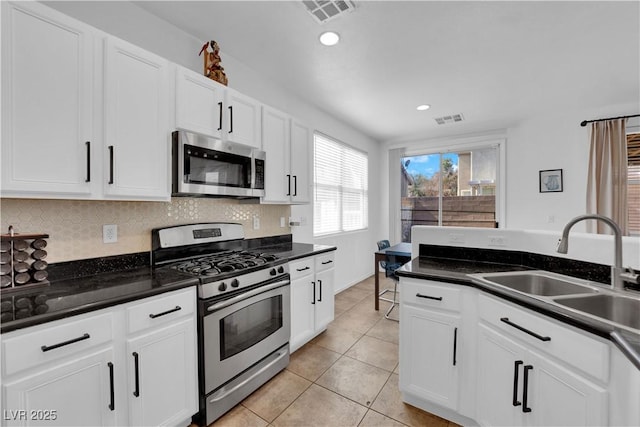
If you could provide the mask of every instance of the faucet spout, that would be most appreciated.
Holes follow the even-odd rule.
[[[611,227],[614,233],[615,246],[614,265],[612,268],[611,279],[612,288],[621,290],[624,289],[623,276],[624,271],[622,265],[622,232],[619,226],[611,219],[602,215],[592,214],[586,214],[574,218],[567,223],[564,228],[556,250],[559,253],[567,254],[568,250],[569,232],[574,225],[580,221],[592,219],[602,221]]]

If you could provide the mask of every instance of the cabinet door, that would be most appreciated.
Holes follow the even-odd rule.
[[[131,426],[155,426],[174,425],[188,418],[198,411],[197,392],[197,367],[195,329],[195,323],[193,317],[172,324],[168,327],[152,331],[127,342],[127,378]]]
[[[527,407],[531,409],[525,417],[528,425],[545,426],[600,426],[608,424],[607,411],[608,394],[606,390],[594,384],[567,368],[554,363],[548,358],[531,352],[527,366],[531,367],[529,374]]]
[[[291,311],[291,327],[290,350],[292,352],[296,350],[309,340],[314,335],[315,309],[315,301],[313,289],[313,275],[308,275],[299,279],[291,281],[290,291]]]
[[[261,104],[257,101],[232,89],[226,88],[226,105],[227,123],[225,138],[230,141],[250,146],[261,149],[261,122],[260,118],[261,112]]]
[[[292,180],[291,179],[289,159],[289,116],[277,110],[264,106],[262,112],[263,149],[266,153],[265,172],[265,195],[262,200],[266,202],[284,203],[288,203],[290,200]]]
[[[106,41],[105,70],[105,193],[110,196],[120,196],[130,199],[153,199],[166,200],[170,199],[169,177],[170,129],[168,123],[168,92],[171,85],[168,76],[168,62],[162,58],[123,41],[109,37]]]
[[[492,329],[481,323],[478,327],[478,352],[477,359],[478,375],[476,385],[477,405],[476,418],[480,425],[503,426],[518,426],[523,424],[522,400],[523,372],[526,356],[525,348],[506,336]]]
[[[195,132],[217,138],[222,137],[224,87],[216,82],[206,77],[185,68],[177,67],[176,72],[176,128]]]
[[[315,307],[315,331],[317,332],[325,329],[334,318],[334,269],[330,269],[318,272],[317,271],[315,279],[316,284]]]
[[[99,178],[90,175],[90,164],[98,147],[90,146],[93,137],[92,116],[93,111],[92,34],[90,28],[80,23],[41,5],[29,2],[12,3],[2,2],[2,163],[2,195],[28,195],[32,197],[75,195],[90,196],[91,184]]]
[[[400,361],[402,368],[400,372],[400,382],[401,390],[413,394],[451,409],[456,410],[458,401],[458,367],[460,356],[457,348],[459,316],[439,313],[406,305],[402,306],[400,323],[402,327]]]
[[[44,370],[33,373],[10,382],[3,381],[3,425],[40,426],[98,426],[117,425],[115,393],[113,376],[117,375],[118,366],[113,365],[114,356],[113,349],[109,348],[99,352],[79,357],[69,358]]]
[[[291,130],[290,157],[291,173],[293,182],[291,201],[295,203],[309,203],[311,199],[311,175],[312,171],[311,156],[311,129],[295,120],[291,120]]]

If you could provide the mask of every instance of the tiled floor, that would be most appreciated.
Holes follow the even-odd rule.
[[[326,331],[291,355],[289,366],[211,426],[235,426],[398,426],[456,427],[452,423],[402,402],[398,388],[398,323],[383,318],[389,303],[380,301],[380,311],[376,312],[373,308],[374,285],[372,276],[335,296],[335,318]],[[393,287],[393,282],[387,279],[380,286]],[[398,315],[397,308],[392,311],[391,318]]]

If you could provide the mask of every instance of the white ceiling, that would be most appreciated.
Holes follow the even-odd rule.
[[[314,105],[380,141],[396,140],[443,133],[457,134],[507,127],[528,116],[563,110],[580,110],[617,104],[640,103],[640,2],[590,2],[386,1],[356,1],[356,11],[319,25],[307,12],[300,1],[141,1],[139,6],[204,41],[214,39],[221,47],[223,66],[225,54],[229,54]],[[320,33],[329,29],[341,34],[341,42],[335,47],[321,46],[317,40]],[[457,113],[464,114],[465,122],[438,126],[433,118]],[[433,107],[425,112],[416,111],[415,107],[424,102]]]

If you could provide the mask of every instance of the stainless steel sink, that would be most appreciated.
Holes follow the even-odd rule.
[[[579,294],[587,294],[599,292],[596,289],[568,280],[553,276],[548,273],[540,271],[528,271],[525,272],[495,273],[472,275],[488,283],[495,284],[514,290],[531,295],[552,297],[557,296]]]
[[[564,298],[555,300],[555,303],[583,312],[638,330],[640,330],[640,300],[615,295],[605,294]]]

